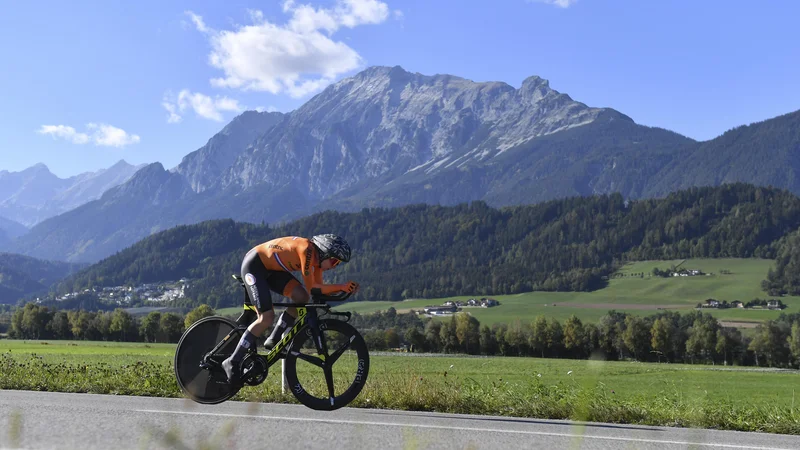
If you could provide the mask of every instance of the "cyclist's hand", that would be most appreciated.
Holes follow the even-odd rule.
[[[345,292],[353,294],[357,292],[359,288],[359,284],[353,281],[350,281],[344,285],[344,290]]]

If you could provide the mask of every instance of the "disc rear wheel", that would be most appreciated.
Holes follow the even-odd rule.
[[[234,352],[239,340],[239,332],[233,333],[229,339],[215,352],[204,359],[230,332],[236,328],[235,324],[229,320],[221,317],[207,317],[193,324],[182,336],[177,346],[174,362],[175,372],[178,384],[183,392],[194,401],[205,404],[214,404],[223,402],[237,393],[239,389],[232,386],[228,383],[226,375],[220,364]]]

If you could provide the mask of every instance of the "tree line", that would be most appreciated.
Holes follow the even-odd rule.
[[[206,305],[201,305],[184,316],[174,313],[163,313],[154,311],[142,317],[133,316],[120,307],[112,311],[59,310],[33,303],[27,303],[24,307],[0,314],[0,324],[5,323],[5,331],[0,327],[0,332],[6,331],[11,339],[46,339],[161,343],[176,343],[187,327],[201,318],[214,315],[214,310]]]
[[[518,320],[511,323],[497,323],[490,326],[481,324],[475,317],[461,311],[444,320],[422,318],[414,313],[399,314],[392,307],[388,311],[367,315],[354,314],[351,323],[361,331],[370,349],[383,350],[401,347],[417,352],[449,353],[579,359],[594,358],[605,360],[636,360],[646,362],[698,363],[751,366],[800,367],[800,313],[780,315],[778,319],[759,324],[752,336],[743,335],[737,328],[724,327],[710,314],[698,311],[683,314],[673,311],[664,311],[648,316],[638,316],[611,310],[596,323],[586,323],[573,315],[564,322],[538,315],[530,321]]]
[[[763,286],[770,296],[800,291],[800,252],[792,251],[800,241],[796,231],[800,226],[800,198],[784,190],[735,183],[716,187],[692,188],[657,199],[627,200],[618,194],[566,198],[533,205],[493,208],[480,201],[454,206],[411,205],[397,208],[366,208],[356,213],[327,211],[274,227],[219,220],[174,228],[149,237],[53,286],[52,295],[83,290],[95,286],[133,285],[187,278],[192,281],[185,298],[173,306],[193,307],[204,303],[216,308],[241,304],[241,288],[229,277],[239,271],[243,255],[253,246],[275,237],[291,235],[306,236],[330,232],[344,236],[353,248],[353,260],[326,274],[327,282],[359,281],[362,286],[356,300],[400,300],[406,298],[432,298],[461,295],[497,295],[536,291],[590,291],[604,287],[612,273],[626,261],[662,259],[733,257],[777,258],[776,269],[769,274]]]
[[[662,311],[649,316],[638,316],[611,310],[596,323],[584,322],[573,315],[563,322],[543,316],[537,316],[529,321],[483,325],[472,315],[460,312],[444,320],[429,318],[412,312],[399,315],[394,308],[368,315],[353,313],[350,323],[360,330],[371,351],[404,348],[417,352],[448,353],[583,359],[592,357],[607,360],[633,360],[654,362],[699,363],[749,366],[800,367],[800,313],[782,314],[776,319],[759,324],[752,336],[744,335],[738,329],[724,327],[710,314],[698,311],[681,314],[675,311]],[[173,313],[152,312],[142,317],[134,317],[122,309],[111,311],[61,311],[28,302],[24,307],[1,315],[11,315],[9,337],[20,339],[68,339],[129,342],[177,343],[186,328],[199,319],[216,314],[209,305],[201,305],[184,316]]]

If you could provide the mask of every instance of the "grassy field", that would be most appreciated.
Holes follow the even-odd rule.
[[[239,306],[235,307],[223,308],[216,310],[216,314],[227,316],[240,315],[243,310],[242,306]]]
[[[687,312],[708,298],[731,301],[738,300],[746,302],[754,298],[767,298],[767,294],[760,289],[761,282],[774,262],[770,260],[756,259],[691,259],[670,261],[647,261],[626,264],[619,272],[621,278],[612,278],[606,288],[592,292],[535,292],[512,295],[491,296],[501,302],[500,306],[489,308],[463,308],[478,319],[482,324],[507,323],[517,320],[531,320],[539,314],[563,320],[574,314],[583,320],[595,321],[612,309],[640,315],[654,314],[660,308]],[[468,300],[470,295],[443,299],[408,300],[399,302],[351,302],[334,308],[366,314],[393,307],[399,311],[419,310],[428,305],[439,305],[448,300]],[[723,310],[704,310],[724,321],[747,322],[758,322],[778,317],[780,311],[727,309]],[[682,264],[681,268],[698,269],[710,275],[706,276],[662,278],[651,276],[653,268],[669,269],[670,265]],[[788,305],[786,312],[800,311],[800,297],[785,297],[781,300]],[[721,274],[723,268],[731,274]]]
[[[723,367],[526,358],[395,355],[372,355],[370,372],[366,388],[351,406],[599,421],[749,430],[800,434],[800,372]],[[174,379],[172,363],[175,345],[116,344],[75,341],[17,341],[1,340],[0,347],[0,389],[20,389],[177,397],[182,397]],[[292,396],[281,394],[279,376],[273,372],[261,386],[244,388],[234,399],[264,402],[296,402]]]

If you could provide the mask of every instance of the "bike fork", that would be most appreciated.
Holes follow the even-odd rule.
[[[328,356],[327,342],[323,335],[323,330],[320,325],[321,325],[315,310],[309,317],[309,324],[311,331],[311,335],[320,358],[323,361],[322,366],[325,377],[327,387],[331,406],[334,406],[335,397],[333,379],[332,368],[328,360]]]

